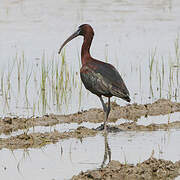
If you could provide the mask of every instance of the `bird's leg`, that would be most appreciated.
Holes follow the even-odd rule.
[[[104,130],[106,133],[106,128],[107,114],[107,109],[108,109],[105,104],[103,100],[102,96],[100,96],[100,100],[102,104],[105,115],[104,126]]]
[[[100,100],[102,104],[104,112],[108,111],[107,110],[107,108],[103,100],[102,96],[100,96]]]
[[[110,104],[110,97],[108,97],[108,102],[107,115],[107,120],[111,109]]]
[[[108,107],[106,106],[102,98],[102,96],[100,96],[100,100],[102,104],[104,112],[105,112],[105,116],[104,125],[104,130],[106,133],[107,130],[107,126],[106,128],[107,121],[110,111],[110,97],[108,97]]]

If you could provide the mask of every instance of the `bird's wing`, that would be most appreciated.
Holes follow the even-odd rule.
[[[100,61],[96,61],[94,65],[93,63],[85,65],[84,68],[84,69],[81,74],[81,78],[84,84],[86,83],[85,87],[87,88],[91,86],[91,90],[93,88],[97,90],[95,91],[103,94],[101,95],[109,96],[107,95],[115,96],[119,97],[129,102],[130,100],[129,96],[129,92],[123,80],[118,72],[115,68],[115,67],[110,64],[101,62]]]
[[[97,72],[95,72],[95,70],[88,66],[83,66],[81,69],[80,73],[81,79],[83,83],[86,88],[87,89],[93,93],[99,96],[103,95],[107,96],[109,96],[107,95],[112,96],[110,92],[109,93],[109,89],[108,84],[104,80],[101,74]]]
[[[116,69],[115,67],[110,64],[106,63],[101,63],[95,71],[100,73],[102,76],[105,82],[110,85],[109,89],[112,94],[113,95],[121,98],[125,100],[130,101],[129,94],[129,92],[122,78],[119,73]]]

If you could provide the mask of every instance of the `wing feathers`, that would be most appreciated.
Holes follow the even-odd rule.
[[[129,92],[123,80],[118,72],[115,68],[115,67],[110,64],[97,61],[93,63],[92,62],[90,63],[85,64],[81,69],[81,73],[80,71],[82,81],[86,88],[92,92],[93,93],[99,96],[102,95],[109,97],[114,96],[121,98],[129,102],[130,102]]]

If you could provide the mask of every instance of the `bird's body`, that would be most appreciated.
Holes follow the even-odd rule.
[[[130,102],[129,92],[124,82],[119,73],[113,65],[92,58],[89,51],[94,34],[94,32],[91,26],[87,24],[82,24],[84,25],[79,26],[78,30],[74,33],[64,42],[59,51],[60,54],[62,48],[71,40],[76,37],[80,35],[84,37],[84,41],[81,50],[81,56],[82,66],[80,70],[80,73],[81,79],[86,89],[87,89],[91,92],[99,97],[103,107],[103,109],[106,115],[105,117],[104,128],[106,132],[106,124],[110,110],[110,97],[115,96],[127,101],[128,102]],[[102,98],[102,96],[108,97],[108,106],[106,106]]]
[[[101,96],[110,97],[115,96],[123,99],[127,101],[130,101],[129,97],[129,93],[120,75],[116,69],[115,68],[115,67],[110,64],[99,61],[92,59],[91,60],[91,61],[85,64],[81,67],[80,73],[81,79],[85,87],[94,94],[95,94],[100,97]]]

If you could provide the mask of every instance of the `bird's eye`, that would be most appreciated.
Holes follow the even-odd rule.
[[[83,25],[80,25],[78,29],[81,29]]]

